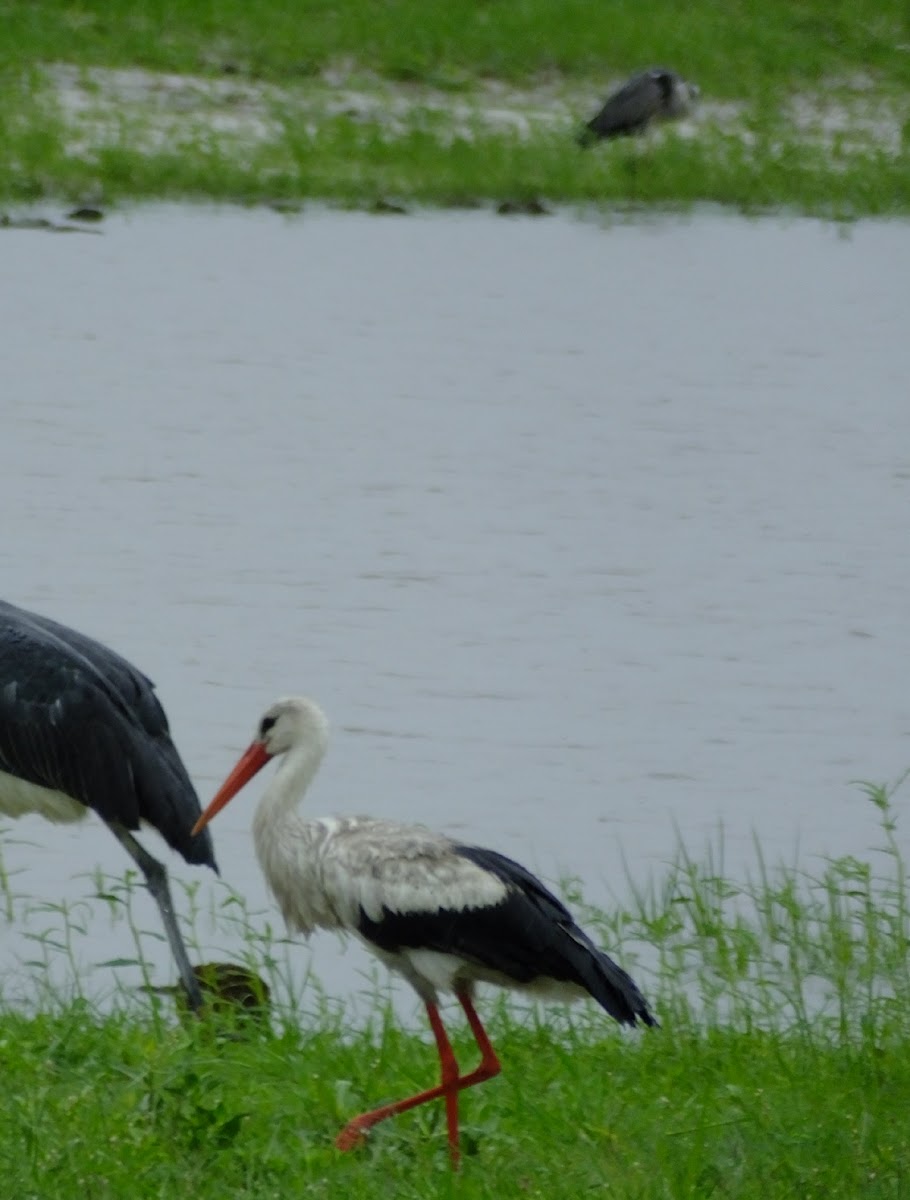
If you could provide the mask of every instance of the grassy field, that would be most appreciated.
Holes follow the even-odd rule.
[[[333,1149],[333,1136],[353,1113],[430,1084],[436,1073],[434,1049],[377,1002],[366,1027],[353,1028],[317,994],[289,994],[255,930],[249,932],[250,961],[270,975],[276,1000],[270,1028],[223,1021],[177,1022],[163,1000],[129,998],[104,1016],[86,999],[44,1000],[30,1011],[0,1004],[0,1150],[6,1194],[21,1200],[113,1200],[193,1195],[200,1200],[281,1200],[290,1195],[364,1197],[576,1197],[598,1192],[636,1200],[676,1197],[808,1198],[905,1197],[910,1186],[910,961],[910,896],[888,791],[870,787],[883,836],[881,849],[867,857],[829,861],[817,875],[757,862],[751,881],[733,884],[710,855],[697,862],[682,852],[667,875],[610,916],[586,910],[570,884],[568,893],[598,937],[634,969],[663,1021],[659,1031],[622,1032],[594,1008],[525,1010],[485,995],[481,1005],[504,1064],[503,1076],[463,1095],[465,1161],[460,1176],[450,1173],[440,1106],[423,1108],[377,1127],[367,1148],[345,1156]],[[473,1061],[472,1041],[453,1018],[454,1044],[465,1065]]]
[[[456,8],[444,0],[389,0],[340,6],[329,0],[260,0],[254,7],[239,0],[151,0],[140,7],[125,0],[45,0],[40,6],[6,2],[2,7],[4,34],[2,54],[8,63],[67,61],[83,66],[141,66],[156,70],[192,73],[223,72],[225,67],[255,78],[285,81],[311,77],[346,62],[396,80],[458,86],[486,77],[521,83],[550,72],[579,77],[625,72],[654,60],[671,62],[700,79],[711,93],[728,99],[749,96],[786,81],[798,89],[859,70],[878,73],[884,81],[901,88],[910,78],[910,13],[901,0],[737,0],[722,6],[695,0],[682,13],[675,0],[654,0],[638,10],[617,1],[565,0],[557,8],[543,0],[467,1]]]
[[[666,1028],[640,1041],[582,1030],[573,1036],[503,1019],[492,1024],[506,1067],[500,1079],[465,1094],[462,1105],[466,1156],[459,1177],[451,1177],[439,1107],[406,1115],[377,1129],[366,1149],[345,1155],[333,1150],[333,1136],[353,1112],[428,1084],[434,1052],[390,1026],[348,1040],[333,1030],[290,1032],[257,1040],[218,1040],[207,1030],[167,1029],[136,1019],[100,1022],[78,1009],[29,1021],[7,1016],[0,1027],[4,1081],[0,1138],[5,1194],[20,1200],[114,1200],[186,1196],[207,1200],[282,1200],[291,1195],[352,1197],[567,1197],[604,1193],[624,1198],[679,1197],[894,1197],[905,1196],[910,1160],[905,1118],[910,1104],[910,1057],[906,1040],[858,1036],[856,1044],[833,1044],[795,1033]]]
[[[387,0],[383,4],[220,0],[157,0],[140,6],[120,0],[1,4],[0,72],[5,98],[0,124],[0,195],[7,203],[53,198],[101,203],[136,197],[188,197],[290,204],[315,198],[348,205],[516,203],[686,204],[710,200],[751,210],[781,206],[838,216],[910,212],[910,11],[902,0],[713,3],[696,0],[683,13],[668,0],[637,6],[574,0],[555,6],[544,0],[474,0],[455,7],[441,0]],[[581,153],[572,134],[615,81],[654,61],[671,65],[700,84],[704,96],[697,119],[673,130]]]

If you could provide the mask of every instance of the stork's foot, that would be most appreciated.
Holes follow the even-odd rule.
[[[354,1118],[340,1131],[335,1140],[335,1145],[338,1150],[345,1152],[351,1151],[363,1147],[366,1143],[368,1130],[371,1125],[361,1123],[359,1118]]]

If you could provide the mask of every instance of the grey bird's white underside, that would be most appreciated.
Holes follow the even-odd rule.
[[[54,823],[69,823],[83,819],[88,811],[87,807],[61,792],[36,785],[0,770],[0,813],[15,818],[32,812]]]

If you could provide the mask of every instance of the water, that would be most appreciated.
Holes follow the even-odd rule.
[[[318,697],[334,721],[334,744],[308,804],[312,812],[351,811],[422,821],[510,853],[551,880],[580,875],[587,899],[607,906],[627,893],[623,859],[636,880],[660,875],[681,831],[695,854],[723,823],[728,872],[746,871],[756,832],[767,856],[815,864],[821,854],[862,853],[878,840],[873,813],[854,780],[890,781],[909,765],[910,437],[908,303],[910,225],[864,222],[844,231],[807,220],[749,220],[713,214],[632,221],[504,219],[481,213],[400,218],[315,212],[291,220],[271,213],[152,207],[105,221],[102,236],[2,232],[0,477],[2,594],[106,640],[156,679],[178,743],[205,801],[248,741],[259,713],[277,695],[302,691]],[[5,861],[17,893],[58,901],[91,890],[81,871],[126,869],[124,853],[97,823],[56,828],[30,817],[7,827]],[[257,910],[270,911],[248,834],[258,780],[212,826],[223,875]],[[314,968],[332,993],[356,991],[366,956],[317,941]],[[131,948],[127,933],[95,911],[77,951],[87,967]],[[3,931],[3,973],[31,955],[20,920]],[[164,946],[146,939],[160,979],[174,976]],[[148,835],[177,879],[201,879]],[[239,949],[214,930],[198,955]],[[148,902],[140,923],[157,932],[157,914]]]

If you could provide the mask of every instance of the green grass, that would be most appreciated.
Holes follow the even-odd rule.
[[[546,131],[526,140],[478,126],[471,137],[449,134],[434,113],[413,116],[411,127],[391,137],[384,123],[325,117],[313,133],[288,118],[274,139],[251,145],[192,128],[162,146],[144,119],[123,119],[117,131],[89,154],[71,152],[71,137],[47,101],[34,100],[24,118],[0,131],[0,195],[22,203],[60,194],[74,201],[90,195],[110,204],[147,197],[293,204],[315,199],[367,209],[384,201],[451,206],[538,200],[551,205],[680,206],[712,201],[755,213],[777,206],[833,217],[910,212],[910,154],[896,157],[874,148],[864,152],[807,147],[769,132],[755,134],[755,144],[747,148],[739,137],[718,132],[694,142],[669,135],[656,151],[638,142],[583,153],[561,132]]]
[[[739,97],[784,80],[802,89],[826,77],[859,70],[874,71],[896,84],[910,80],[910,63],[904,45],[910,38],[910,16],[904,0],[735,0],[723,5],[695,0],[682,12],[676,0],[654,0],[640,8],[615,0],[565,0],[557,6],[545,0],[468,0],[456,6],[445,0],[386,0],[339,5],[332,0],[260,0],[253,6],[241,0],[152,0],[139,6],[127,0],[47,0],[38,5],[7,0],[0,8],[3,54],[12,65],[30,61],[67,61],[81,65],[132,66],[179,72],[220,71],[227,64],[249,76],[280,81],[306,78],[332,65],[349,62],[392,79],[429,81],[493,77],[517,82],[554,72],[575,77],[622,73],[656,60],[679,64],[718,96]]]
[[[596,1193],[638,1200],[673,1198],[905,1197],[910,1186],[910,963],[910,896],[888,788],[865,789],[879,817],[882,846],[869,856],[823,862],[819,871],[768,866],[757,851],[752,879],[739,884],[725,878],[720,845],[697,861],[682,850],[667,873],[610,915],[587,910],[571,882],[566,889],[594,933],[631,967],[660,1012],[659,1031],[622,1032],[593,1007],[526,1009],[485,994],[480,1004],[505,1067],[501,1077],[464,1094],[461,1104],[465,1158],[459,1177],[449,1171],[441,1106],[429,1106],[378,1126],[365,1149],[345,1156],[333,1149],[334,1134],[356,1112],[428,1085],[436,1077],[435,1053],[423,1034],[401,1025],[378,994],[366,1023],[354,1026],[312,986],[294,990],[281,967],[281,944],[233,892],[210,917],[246,933],[249,961],[269,975],[276,1001],[271,1028],[232,1026],[227,1019],[177,1022],[162,999],[123,994],[105,1016],[73,983],[65,999],[49,994],[28,1010],[0,1003],[0,1148],[5,1194],[24,1200],[113,1200],[191,1195],[201,1200],[282,1200],[289,1195],[363,1197],[575,1197]],[[42,934],[45,957],[75,961],[79,906],[56,911],[62,928]],[[135,881],[96,880],[94,899],[131,924]],[[453,1016],[453,1042],[465,1067],[477,1056],[469,1036]],[[204,920],[191,889],[183,906],[194,929]],[[7,910],[17,920],[22,904],[3,873]],[[144,935],[133,925],[139,956]]]
[[[502,1020],[491,1023],[506,1065],[502,1077],[463,1096],[465,1160],[460,1178],[451,1178],[438,1106],[400,1117],[375,1130],[367,1149],[342,1156],[331,1145],[336,1131],[357,1110],[426,1085],[434,1072],[432,1050],[391,1026],[348,1040],[335,1030],[289,1032],[259,1041],[217,1041],[201,1029],[161,1029],[142,1019],[99,1020],[78,1009],[30,1020],[7,1016],[2,1027],[4,1078],[0,1138],[5,1194],[20,1200],[122,1200],[123,1196],[282,1199],[290,1195],[368,1197],[502,1196],[573,1197],[602,1192],[622,1197],[898,1197],[910,1169],[905,1117],[910,1103],[910,1062],[906,1042],[836,1046],[788,1034],[667,1028],[634,1043],[617,1035],[556,1034],[545,1027]]]
[[[618,205],[720,203],[751,211],[780,207],[838,217],[910,211],[910,12],[904,0],[733,0],[693,0],[682,14],[675,0],[656,0],[646,6],[573,0],[555,5],[546,0],[352,0],[347,4],[277,0],[156,0],[140,5],[121,0],[47,0],[39,5],[0,0],[0,88],[0,201],[118,201],[155,197],[301,203],[313,199],[366,208],[385,200],[437,205],[518,202]],[[580,153],[571,133],[617,77],[654,61],[669,63],[700,83],[705,98],[695,137],[664,136]],[[134,68],[188,76],[183,94],[154,82],[125,98],[101,69]],[[83,71],[80,110],[67,109],[48,70],[56,63]],[[521,131],[499,127],[489,110],[505,107],[527,122]],[[346,114],[345,88],[370,101],[366,115]],[[841,133],[823,127],[833,113]],[[210,81],[208,93],[190,77]]]

